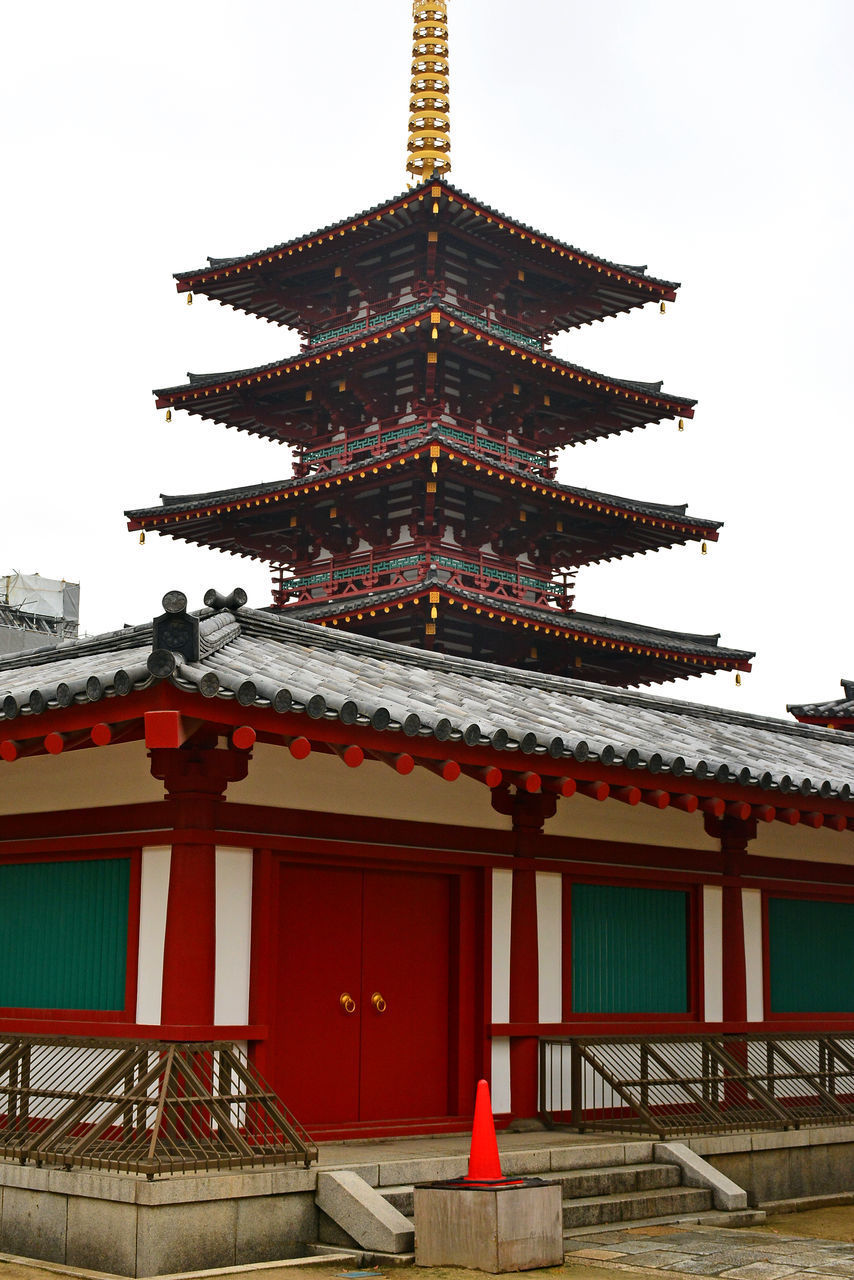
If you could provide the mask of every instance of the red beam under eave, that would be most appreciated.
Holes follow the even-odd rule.
[[[414,741],[401,735],[357,726],[348,726],[336,720],[313,721],[301,713],[277,713],[270,708],[241,706],[233,701],[205,699],[164,682],[121,699],[73,706],[5,722],[0,740],[13,741],[19,749],[29,749],[53,732],[59,735],[90,733],[95,724],[104,724],[107,707],[119,709],[124,732],[133,716],[152,724],[166,740],[162,745],[179,747],[181,735],[204,723],[224,737],[244,726],[252,728],[260,741],[290,747],[290,753],[298,759],[310,754],[312,741],[345,748],[355,744],[366,754],[383,758],[411,756],[420,763],[455,760],[468,775],[476,774],[489,786],[490,770],[500,769],[505,781],[517,781],[512,775],[534,772],[545,780],[573,776],[579,791],[602,793],[603,788],[637,787],[649,778],[645,771],[545,756],[520,759],[517,754],[427,738]],[[745,811],[740,806],[768,804],[772,794],[779,821],[800,821],[801,813],[818,812],[854,819],[854,806],[838,799],[774,794],[753,787],[658,774],[648,792],[661,792],[671,796],[697,796],[702,809],[707,800],[719,799],[734,806],[733,816]],[[153,712],[168,712],[163,720],[147,721]],[[533,763],[535,771],[524,768]]]

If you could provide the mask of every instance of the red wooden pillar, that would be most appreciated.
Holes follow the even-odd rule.
[[[509,1013],[511,1024],[536,1025],[539,1021],[539,970],[536,877],[533,860],[545,820],[556,812],[555,796],[507,790],[493,793],[493,806],[512,817],[515,840],[516,863],[514,867],[511,905]],[[511,1112],[514,1118],[535,1118],[538,1114],[539,1038],[535,1032],[510,1036],[510,1056]]]
[[[202,1027],[214,1024],[216,933],[216,835],[219,806],[229,781],[238,781],[247,775],[249,754],[245,752],[184,747],[176,749],[158,748],[150,752],[153,774],[164,781],[172,812],[173,836],[163,960],[161,1022],[167,1026]]]
[[[741,883],[724,884],[722,896],[722,1011],[724,1023],[742,1023],[746,1021],[747,1010],[746,989],[746,971]]]
[[[516,866],[513,873],[511,917],[509,1014],[511,1023],[535,1023],[539,1022],[538,955],[538,938],[535,870]],[[514,1117],[532,1118],[537,1116],[538,1064],[538,1038],[534,1036],[512,1036],[510,1043],[511,1108]]]
[[[724,1023],[745,1023],[747,1016],[747,989],[742,887],[742,872],[748,841],[756,835],[756,822],[724,819],[707,821],[707,830],[721,841],[723,881],[722,896],[722,1013]]]

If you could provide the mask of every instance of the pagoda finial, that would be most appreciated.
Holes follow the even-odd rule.
[[[447,0],[413,0],[413,44],[407,170],[420,182],[449,173],[451,165],[450,150],[449,83]]]

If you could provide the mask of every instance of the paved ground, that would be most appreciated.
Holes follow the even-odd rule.
[[[601,1232],[572,1239],[567,1244],[568,1262],[606,1265],[657,1272],[663,1271],[688,1276],[719,1276],[729,1280],[836,1280],[854,1276],[854,1243],[850,1240],[836,1240],[800,1234],[798,1219],[803,1215],[785,1215],[763,1229],[733,1229],[697,1226],[655,1226]],[[851,1222],[851,1209],[843,1210]]]

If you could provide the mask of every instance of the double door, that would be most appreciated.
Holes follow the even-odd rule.
[[[458,1011],[458,974],[450,969],[459,952],[457,936],[458,903],[453,877],[447,875],[343,868],[322,868],[283,864],[280,870],[277,997],[274,1021],[272,1079],[288,1107],[306,1127],[448,1115],[455,1065],[451,1058],[451,1019]]]

